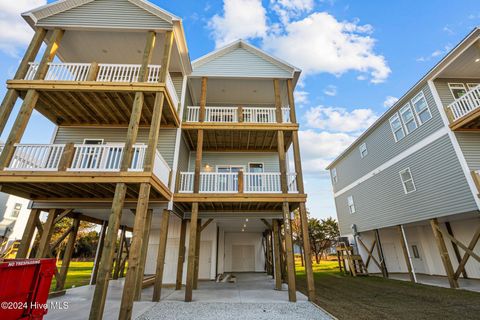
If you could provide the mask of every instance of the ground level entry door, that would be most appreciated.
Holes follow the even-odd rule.
[[[232,271],[237,272],[255,272],[255,245],[232,245]]]
[[[199,279],[210,279],[212,258],[211,260],[212,252],[212,241],[201,241],[200,247],[199,268]]]

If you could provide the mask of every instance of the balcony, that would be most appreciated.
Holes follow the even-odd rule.
[[[268,124],[277,124],[276,109],[273,107],[246,107],[224,106],[205,106],[205,118],[204,122],[211,123],[245,123]],[[199,122],[200,106],[188,106],[187,111],[186,122],[192,123]],[[291,123],[290,118],[290,107],[282,107],[282,116],[281,123]]]
[[[106,144],[102,145],[74,144],[74,148],[73,157],[70,165],[66,169],[66,171],[77,172],[120,172],[120,162],[123,155],[124,144]],[[59,167],[65,150],[66,144],[16,144],[14,154],[9,166],[4,169],[7,171],[60,171]],[[171,169],[158,150],[156,150],[153,173],[167,186]],[[143,144],[136,144],[133,148],[133,156],[131,165],[128,171],[133,172],[144,172],[143,168],[147,146]]]
[[[447,114],[449,118],[450,122],[450,126],[452,130],[461,129],[479,129],[480,127],[479,119],[480,115],[480,85],[470,90],[461,97],[457,99],[452,103],[446,107]]]
[[[168,107],[164,107],[164,122],[179,125],[179,121],[177,113],[180,103],[171,76],[167,72],[167,79],[165,83],[158,83],[161,70],[160,65],[149,65],[147,82],[138,82],[138,76],[142,65],[136,64],[58,63],[49,63],[49,67],[44,80],[34,80],[38,69],[39,63],[31,63],[24,80],[11,80],[7,82],[9,88],[17,89],[23,97],[28,89],[37,89],[40,93],[37,109],[54,123],[62,125],[89,124],[128,124],[135,92],[144,92],[145,107],[140,124],[149,125],[152,115],[156,92],[165,91],[165,100]]]
[[[277,172],[271,173],[229,173],[207,172],[200,172],[200,180],[199,193],[244,193],[261,194],[268,193],[275,194],[282,193],[280,178],[281,174]],[[193,193],[194,176],[194,172],[181,172],[180,175],[179,193]],[[288,193],[298,193],[296,181],[296,173],[287,173]]]

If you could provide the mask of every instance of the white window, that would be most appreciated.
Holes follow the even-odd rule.
[[[416,188],[413,179],[410,169],[411,168],[407,168],[399,172],[403,186],[406,195],[407,194],[416,191]]]
[[[468,90],[472,90],[473,89],[479,85],[480,85],[480,83],[467,83],[467,86]]]
[[[398,141],[404,138],[405,136],[405,134],[403,126],[399,117],[398,114],[396,114],[390,118],[390,122],[391,128],[395,138],[395,141]]]
[[[97,145],[104,144],[104,139],[84,139],[83,143],[86,144],[93,145]]]
[[[14,217],[15,218],[19,216],[22,206],[23,205],[19,203],[15,203],[14,207],[11,213],[11,217]]]
[[[362,158],[364,158],[367,154],[368,156],[368,152],[367,148],[366,143],[362,143],[359,148],[360,153],[361,157]]]
[[[331,171],[331,175],[333,183],[336,183],[338,181],[336,168],[333,168]]]
[[[400,114],[407,133],[408,134],[414,131],[418,126],[416,120],[409,103],[408,103],[400,109]]]
[[[264,164],[262,163],[249,163],[249,172],[252,173],[263,173],[264,171]]]
[[[350,214],[356,213],[355,212],[355,207],[354,203],[353,196],[348,196],[347,198],[347,202]]]
[[[421,125],[431,119],[432,117],[431,113],[424,95],[423,92],[421,92],[413,98],[412,103],[416,114],[420,125]]]
[[[449,88],[451,92],[455,99],[457,99],[464,95],[467,91],[463,83],[448,83]]]

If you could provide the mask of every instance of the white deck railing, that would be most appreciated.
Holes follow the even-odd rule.
[[[235,193],[239,192],[239,177],[238,173],[200,172],[200,180],[199,193]],[[248,193],[281,193],[281,174],[278,172],[268,172],[264,173],[244,173],[244,188],[243,192]],[[179,193],[192,193],[194,184],[194,172],[181,172],[180,176]],[[290,193],[294,193],[298,192],[296,182],[296,173],[288,173],[287,175],[288,189]]]
[[[245,193],[281,193],[281,184],[280,179],[281,173],[244,173],[245,181]]]
[[[41,171],[54,171],[58,170],[58,166],[65,146],[64,144],[39,144],[35,145],[31,144],[16,144],[14,154],[10,163],[6,170],[18,170]]]
[[[230,106],[205,106],[205,122],[236,123],[242,121],[246,123],[277,123],[276,114],[276,109],[269,107],[243,107],[242,112],[241,119],[239,119],[239,108]],[[198,106],[188,106],[187,109],[186,122],[199,122],[200,107]],[[283,123],[290,123],[290,108],[285,106],[282,110],[282,119]]]
[[[87,63],[48,63],[49,67],[44,80],[63,81],[86,81],[88,74],[90,70],[91,64]],[[30,66],[25,77],[25,80],[33,80],[38,69],[39,63],[30,63]]]
[[[169,181],[170,173],[171,169],[168,164],[162,156],[158,150],[156,150],[156,152],[154,162],[153,172],[167,187]]]
[[[451,110],[453,116],[453,120],[455,121],[461,118],[476,109],[480,107],[480,85],[475,87],[449,105],[447,108]]]
[[[124,82],[131,83],[138,82],[138,77],[141,66],[140,64],[112,64],[102,63],[98,65],[98,72],[95,81],[100,82]],[[91,67],[91,63],[48,63],[49,67],[44,80],[59,81],[87,81]],[[170,74],[167,74],[166,87],[176,110],[179,105],[179,100],[172,80]],[[148,72],[147,83],[158,83],[161,69],[161,65],[148,65]],[[38,69],[39,63],[31,63],[24,80],[33,80]]]
[[[71,167],[67,170],[72,171],[119,171],[124,148],[124,144],[106,144],[100,145],[78,144],[74,144],[75,151]],[[133,149],[133,154],[132,163],[129,169],[131,171],[143,171],[143,165],[145,157],[146,145],[135,145]]]

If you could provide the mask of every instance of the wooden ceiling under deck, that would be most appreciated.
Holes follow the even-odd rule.
[[[224,130],[213,130],[204,130],[203,151],[233,151],[237,150],[248,151],[264,151],[277,152],[277,131],[269,130],[240,130],[236,129]],[[197,130],[182,130],[184,131],[191,150],[195,150],[197,143]],[[284,131],[285,143],[285,148],[287,151],[292,141],[292,131]]]
[[[5,182],[0,184],[0,191],[33,200],[46,200],[71,199],[71,201],[107,201],[111,202],[114,196],[115,192],[116,183],[71,183],[65,182],[61,183],[15,182]],[[129,201],[132,199],[138,199],[139,190],[140,184],[136,183],[127,183],[126,199]],[[151,200],[163,201],[168,200],[159,191],[152,187],[150,194]]]
[[[134,91],[91,91],[45,90],[39,90],[39,99],[35,109],[55,124],[64,126],[73,125],[109,125],[128,126],[135,95]],[[141,116],[140,125],[145,126],[151,123],[153,109],[156,92],[144,92],[145,98]],[[179,126],[178,117],[168,98],[166,97],[162,114],[162,125],[170,125]],[[24,90],[19,92],[22,99],[26,95],[26,91]]]
[[[229,212],[250,213],[254,212],[258,213],[263,212],[270,212],[275,211],[282,212],[282,202],[215,202],[212,198],[212,202],[199,202],[199,212]],[[175,205],[179,208],[185,212],[191,212],[192,208],[192,203],[183,202],[179,202],[175,201]],[[298,207],[298,203],[290,203],[290,210],[294,210]]]
[[[480,109],[478,109],[450,124],[450,127],[452,131],[480,131]]]

